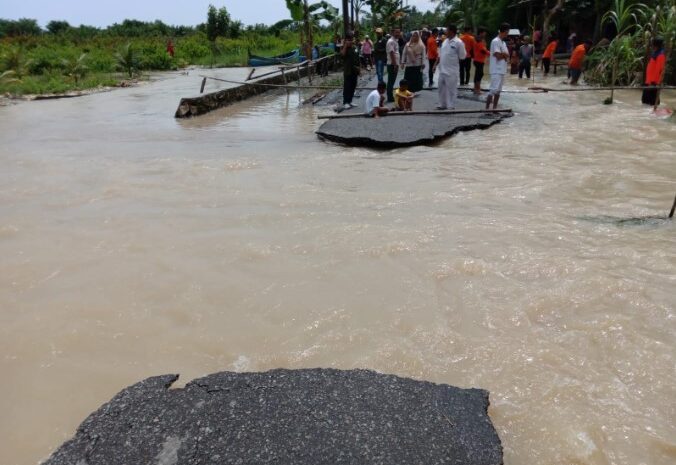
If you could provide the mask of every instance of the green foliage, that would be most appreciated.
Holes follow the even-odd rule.
[[[643,63],[643,51],[641,38],[639,34],[618,36],[608,47],[597,49],[588,56],[586,64],[587,68],[585,75],[585,80],[602,86],[619,85],[637,85],[641,83]]]
[[[34,35],[40,35],[42,32],[35,19],[22,18],[17,20],[12,20],[0,19],[0,38],[7,37],[27,36]]]
[[[83,53],[76,59],[69,59],[63,58],[62,63],[65,75],[69,77],[74,81],[76,85],[85,77],[89,70],[86,64],[87,53]]]
[[[21,81],[15,77],[16,73],[12,70],[8,70],[1,73],[0,74],[0,85],[4,85],[11,84]]]
[[[138,72],[139,68],[139,61],[131,42],[128,42],[125,46],[116,53],[115,56],[117,63],[118,68],[123,71],[131,78]]]
[[[66,21],[53,20],[48,23],[46,27],[47,31],[52,34],[56,35],[61,34],[68,32],[71,28],[70,24]]]
[[[12,95],[42,94],[51,93],[62,93],[74,90],[94,88],[102,86],[106,86],[111,87],[117,85],[118,81],[115,77],[107,73],[88,74],[76,84],[72,79],[65,79],[62,73],[55,71],[43,75],[33,76],[26,76],[20,80],[4,81],[0,78],[0,93],[8,93]]]
[[[623,0],[613,0],[612,8],[606,12],[602,18],[602,24],[609,23],[613,24],[618,35],[620,36],[628,33],[630,29],[635,27],[640,24],[639,18],[643,16],[648,7],[641,3],[634,4]]]

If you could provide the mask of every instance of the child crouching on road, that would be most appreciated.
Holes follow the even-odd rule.
[[[413,99],[416,95],[414,93],[408,90],[408,82],[405,80],[401,80],[399,84],[399,88],[395,89],[395,110],[404,111],[413,111]]]

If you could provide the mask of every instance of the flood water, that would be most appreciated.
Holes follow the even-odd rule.
[[[463,133],[436,145],[387,151],[344,147],[319,141],[314,134],[327,108],[298,108],[299,95],[274,92],[188,121],[172,118],[180,97],[198,94],[200,77],[168,73],[152,84],[74,99],[22,103],[0,108],[0,462],[4,465],[33,465],[46,458],[94,410],[126,386],[154,374],[181,373],[181,383],[211,372],[311,367],[360,368],[490,391],[490,414],[502,440],[507,464],[675,464],[676,458],[676,223],[659,220],[639,221],[631,219],[666,215],[676,193],[676,124],[653,117],[635,92],[619,92],[615,106],[604,106],[602,93],[505,94],[502,103],[519,114],[488,130]],[[247,70],[221,70],[219,76],[243,79]],[[544,83],[560,87],[561,76]],[[526,88],[511,79],[508,89]]]

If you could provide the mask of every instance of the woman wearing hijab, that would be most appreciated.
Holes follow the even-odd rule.
[[[409,90],[412,92],[419,92],[423,87],[423,70],[426,59],[426,50],[424,45],[421,40],[419,31],[413,31],[410,40],[405,46],[402,55],[402,65],[405,69],[404,78],[408,83]]]

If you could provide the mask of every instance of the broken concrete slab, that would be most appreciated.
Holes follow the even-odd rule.
[[[173,375],[153,377],[125,389],[91,415],[80,425],[74,438],[65,443],[46,461],[44,465],[97,465],[150,464],[171,465],[204,464],[369,464],[412,464],[503,465],[501,442],[487,414],[489,393],[479,389],[464,389],[362,370],[309,369],[303,370],[280,370],[261,373],[217,373],[192,381],[182,389],[169,389],[179,376]]]
[[[462,131],[488,128],[508,117],[512,113],[473,113],[471,114],[445,115],[419,115],[373,118],[360,118],[332,119],[323,124],[316,132],[320,138],[349,145],[389,148],[415,145],[428,144]],[[414,101],[414,110],[434,111],[438,102],[438,91],[426,89],[418,92]],[[456,110],[482,111],[486,103],[471,98],[460,98]],[[350,110],[343,111],[341,115],[365,113],[361,105]]]

